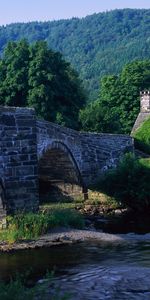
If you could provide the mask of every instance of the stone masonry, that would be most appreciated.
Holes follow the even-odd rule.
[[[8,213],[13,213],[17,211],[34,211],[38,209],[38,188],[37,181],[38,177],[37,168],[37,152],[36,129],[36,118],[35,113],[33,109],[19,108],[8,108],[0,107],[0,169],[1,191],[4,190],[3,197],[1,194],[1,212],[3,208]]]
[[[116,166],[121,156],[126,152],[133,151],[133,140],[130,136],[126,135],[108,134],[86,133],[82,132],[78,132],[74,130],[60,126],[56,124],[45,121],[37,121],[37,147],[38,160],[40,161],[43,156],[47,153],[53,149],[57,149],[61,150],[67,154],[75,169],[79,182],[87,187],[91,184],[95,182],[100,175],[106,170]],[[59,156],[55,158],[55,165],[59,160]],[[62,168],[65,169],[65,166]]]
[[[144,92],[140,92],[140,112],[136,120],[132,130],[132,133],[138,129],[142,124],[145,121],[149,118],[150,118],[150,91],[142,91]]]
[[[87,193],[88,186],[96,181],[99,176],[106,170],[116,166],[119,160],[126,152],[133,151],[133,139],[127,135],[102,134],[90,133],[83,133],[42,120],[36,120],[34,109],[24,108],[0,107],[0,185],[3,192],[3,197],[1,197],[0,212],[2,216],[2,207],[5,214],[21,211],[37,211],[39,203],[38,178],[46,178],[50,181],[59,182],[63,180],[65,184],[70,184],[79,185],[82,189],[82,193]]]

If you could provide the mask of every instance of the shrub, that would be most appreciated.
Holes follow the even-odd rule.
[[[146,153],[150,154],[150,118],[144,122],[133,134],[133,136],[135,139],[135,147],[140,150]]]
[[[135,210],[140,211],[150,210],[150,159],[137,159],[131,154],[127,154],[121,161],[116,169],[107,172],[103,177],[97,184],[97,189],[104,192],[113,197],[119,202]]]

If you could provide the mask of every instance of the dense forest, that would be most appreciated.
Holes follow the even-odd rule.
[[[65,20],[46,22],[18,23],[0,27],[0,51],[1,55],[9,40],[17,41],[23,38],[25,38],[31,43],[38,40],[43,40],[47,42],[49,48],[60,51],[79,73],[81,80],[82,78],[90,100],[93,100],[97,98],[99,87],[99,80],[105,75],[118,75],[125,64],[134,60],[150,59],[150,38],[149,34],[150,28],[150,10],[128,9],[124,9],[122,10],[116,10],[92,15],[81,19],[75,18],[69,20]]]

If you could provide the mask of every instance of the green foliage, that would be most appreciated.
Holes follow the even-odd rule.
[[[98,100],[97,100],[80,111],[80,121],[84,130],[95,131],[99,132],[122,133],[130,133],[139,111],[140,103],[139,94],[140,90],[146,89],[150,89],[150,60],[145,60],[143,61],[135,61],[129,64],[125,65],[121,73],[117,76],[111,75],[102,77],[99,96]]]
[[[133,134],[133,136],[135,139],[135,147],[146,153],[150,154],[150,118],[144,122]]]
[[[82,19],[74,18],[70,20],[62,20],[50,22],[43,22],[18,23],[0,27],[0,52],[2,53],[8,41],[17,41],[25,37],[30,43],[41,40],[47,41],[49,47],[64,54],[67,59],[75,68],[80,74],[80,78],[84,80],[84,85],[88,92],[90,99],[96,99],[97,97],[99,85],[99,78],[109,74],[118,74],[122,68],[124,64],[132,61],[146,58],[150,58],[150,45],[149,28],[150,10],[142,9],[125,9],[121,10],[116,10],[92,15]]]
[[[4,54],[3,58],[0,63],[0,104],[4,104],[14,106],[25,106],[26,104],[26,99],[28,87],[28,74],[29,52],[29,47],[26,41],[22,39],[18,44],[14,42],[9,42],[4,52]]]
[[[85,108],[80,110],[79,115],[79,119],[81,124],[81,128],[85,131],[97,132],[101,132],[112,133],[110,132],[116,133],[121,132],[121,130],[119,120],[119,116],[117,110],[115,110],[115,108],[108,109],[107,105],[106,107],[102,106],[100,101],[98,100],[88,104]]]
[[[26,287],[27,275],[21,274],[17,274],[14,279],[11,279],[10,282],[6,283],[4,282],[0,282],[0,299],[7,300],[34,300],[32,299],[46,300],[48,299],[47,290],[49,290],[50,297],[49,299],[54,300],[67,300],[71,299],[71,298],[69,293],[62,294],[61,290],[59,287],[55,287],[53,283],[52,288],[52,293],[51,293],[50,288],[50,286],[49,286],[53,279],[53,275],[51,271],[51,273],[47,272],[46,276],[44,277],[45,281],[41,284],[36,284],[35,286],[28,288]]]
[[[0,62],[0,104],[4,105],[4,104],[12,106],[27,106],[34,107],[38,116],[52,122],[56,122],[69,127],[78,128],[78,113],[80,108],[84,105],[85,99],[84,93],[82,89],[80,81],[77,74],[67,62],[63,59],[61,54],[48,49],[47,42],[39,41],[31,45],[25,40],[21,40],[20,42],[9,42],[4,52],[3,58]]]
[[[84,226],[84,222],[83,218],[79,212],[73,210],[65,209],[63,210],[55,210],[53,213],[53,226],[63,226],[67,227],[70,226],[76,228],[83,228]]]
[[[36,238],[41,235],[46,233],[47,232],[52,228],[59,226],[63,226],[67,227],[69,226],[77,228],[82,228],[84,225],[84,221],[81,215],[81,214],[74,210],[62,208],[51,208],[48,212],[30,213],[26,214],[16,215],[12,217],[7,217],[7,220],[8,226],[6,230],[1,230],[0,233],[0,240],[6,240],[11,243],[12,243],[18,240],[27,239],[31,239]]]
[[[97,189],[102,191],[115,198],[118,202],[123,204],[137,211],[150,211],[150,184],[149,186],[150,178],[150,159],[141,159],[139,160],[135,158],[131,154],[127,154],[121,161],[117,168],[113,170],[107,172],[97,185]]]
[[[62,209],[75,209],[77,205],[76,199],[75,198],[74,202],[53,202],[55,203],[50,202],[45,204],[41,204],[43,205],[40,207],[42,211],[52,210],[57,209],[61,210]],[[83,200],[78,201],[81,203]]]
[[[26,300],[26,299],[30,300],[34,299],[35,295],[35,293],[34,288],[30,289],[26,288],[23,283],[19,276],[15,280],[11,280],[10,282],[6,284],[7,283],[0,282],[0,299],[7,300]]]

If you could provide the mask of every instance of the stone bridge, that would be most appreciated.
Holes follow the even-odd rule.
[[[13,213],[17,211],[24,211],[37,210],[39,205],[39,183],[42,196],[46,197],[49,193],[52,187],[56,188],[64,194],[73,196],[78,194],[83,195],[86,199],[88,186],[95,182],[100,175],[106,170],[115,166],[122,155],[126,152],[133,151],[133,140],[130,136],[124,135],[102,134],[78,132],[74,130],[67,128],[42,120],[37,120],[34,109],[24,108],[0,107],[0,187],[1,191],[0,206],[0,215],[7,213]]]

